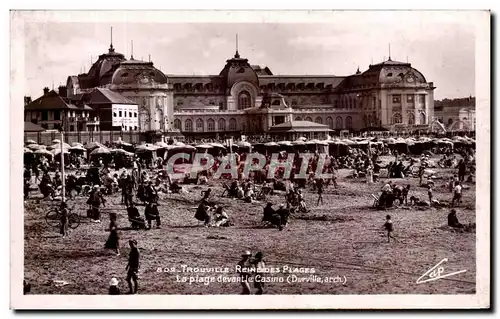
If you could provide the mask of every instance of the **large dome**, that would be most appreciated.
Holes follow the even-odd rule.
[[[99,56],[98,60],[94,63],[87,74],[87,76],[93,80],[95,86],[102,86],[111,83],[111,78],[114,72],[118,67],[120,63],[126,60],[123,54],[115,52],[113,46],[111,45],[108,52],[103,54]]]
[[[248,62],[248,59],[241,58],[237,50],[234,58],[227,60],[225,67],[221,71],[219,75],[225,79],[225,84],[224,82],[226,88],[231,88],[235,83],[243,81],[247,81],[256,85],[257,89],[259,86],[259,82],[258,77],[255,71]]]
[[[409,86],[423,85],[427,84],[426,80],[422,73],[416,69],[412,67],[410,63],[399,62],[390,60],[370,66],[368,70],[362,73],[351,76],[349,80],[350,84],[354,86],[363,85],[386,85]]]
[[[119,66],[114,73],[112,77],[111,84],[113,86],[137,86],[135,85],[146,86],[150,85],[154,86],[158,84],[167,84],[168,80],[167,76],[162,72],[154,67],[152,62],[148,62],[133,59],[121,62]]]

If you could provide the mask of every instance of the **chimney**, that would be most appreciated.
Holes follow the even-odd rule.
[[[44,87],[43,91],[45,96],[47,93],[48,95],[49,89],[48,87]]]
[[[25,106],[31,103],[32,101],[31,97],[29,96],[24,96],[24,104]]]
[[[68,97],[67,96],[67,87],[62,85],[61,84],[58,88],[58,92],[59,96],[60,96],[64,98]]]

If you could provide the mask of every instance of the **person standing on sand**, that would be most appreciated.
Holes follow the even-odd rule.
[[[261,252],[257,252],[252,263],[254,268],[255,273],[254,286],[257,290],[256,295],[262,295],[264,292],[264,280],[263,278],[265,274],[266,268],[265,264],[263,260],[263,253]]]
[[[251,294],[251,291],[250,286],[248,280],[250,277],[250,272],[249,272],[252,266],[250,262],[251,252],[246,250],[244,254],[242,254],[242,258],[238,264],[238,271],[237,271],[240,277],[241,283],[241,285],[243,289],[241,294],[246,295]]]
[[[387,233],[388,242],[390,242],[390,238],[395,238],[392,235],[393,230],[393,225],[390,214],[386,216],[386,221],[384,225],[385,229],[386,229]]]
[[[319,203],[323,204],[323,200],[322,196],[323,190],[323,178],[322,180],[321,178],[317,180],[317,184],[316,184],[318,196],[317,205],[315,206],[319,206]]]
[[[136,294],[138,290],[138,281],[137,283],[138,278],[137,274],[139,271],[139,260],[140,256],[139,251],[137,247],[137,240],[129,240],[129,243],[131,250],[129,254],[129,258],[128,263],[126,267],[127,273],[127,280],[129,288],[129,294]],[[132,283],[133,280],[134,286]]]
[[[69,223],[67,206],[66,202],[62,201],[60,205],[60,232],[63,237],[66,237],[68,234],[68,229]]]
[[[105,248],[110,249],[114,249],[116,253],[117,257],[118,256],[120,255],[119,248],[119,238],[117,229],[117,225],[116,221],[117,217],[116,213],[111,213],[109,214],[110,220],[109,231],[110,231],[108,239],[105,244]]]

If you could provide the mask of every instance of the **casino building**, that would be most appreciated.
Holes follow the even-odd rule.
[[[133,58],[126,59],[122,53],[117,53],[111,43],[108,51],[100,56],[87,73],[67,77],[65,99],[71,100],[100,88],[118,93],[138,106],[138,130],[144,133],[158,135],[180,132],[186,136],[214,136],[267,134],[282,123],[309,122],[315,127],[322,127],[331,134],[345,130],[357,131],[368,128],[381,128],[390,129],[396,126],[403,126],[409,128],[427,127],[433,118],[434,100],[433,95],[434,85],[409,63],[388,60],[370,66],[364,71],[357,70],[354,74],[346,76],[324,75],[274,75],[269,67],[253,65],[236,50],[234,56],[228,59],[218,75],[196,76],[188,75],[168,75],[154,67],[153,62],[140,61]]]

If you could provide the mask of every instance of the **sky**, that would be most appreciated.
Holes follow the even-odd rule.
[[[24,26],[25,34],[25,56],[26,94],[34,99],[42,95],[43,87],[56,88],[61,84],[65,85],[67,77],[88,70],[99,54],[107,52],[110,44],[110,30],[113,26],[113,47],[130,59],[132,39],[134,59],[148,60],[150,54],[155,66],[166,74],[189,75],[219,74],[227,59],[234,55],[236,46],[236,34],[238,34],[238,48],[241,56],[248,59],[250,64],[267,65],[275,75],[347,75],[355,73],[358,66],[363,73],[371,63],[378,63],[389,57],[389,43],[392,60],[409,62],[436,86],[435,99],[475,96],[475,30],[473,22],[462,17],[442,19],[362,19],[351,18],[317,23],[172,23],[103,22],[101,18],[96,22],[26,22]]]

